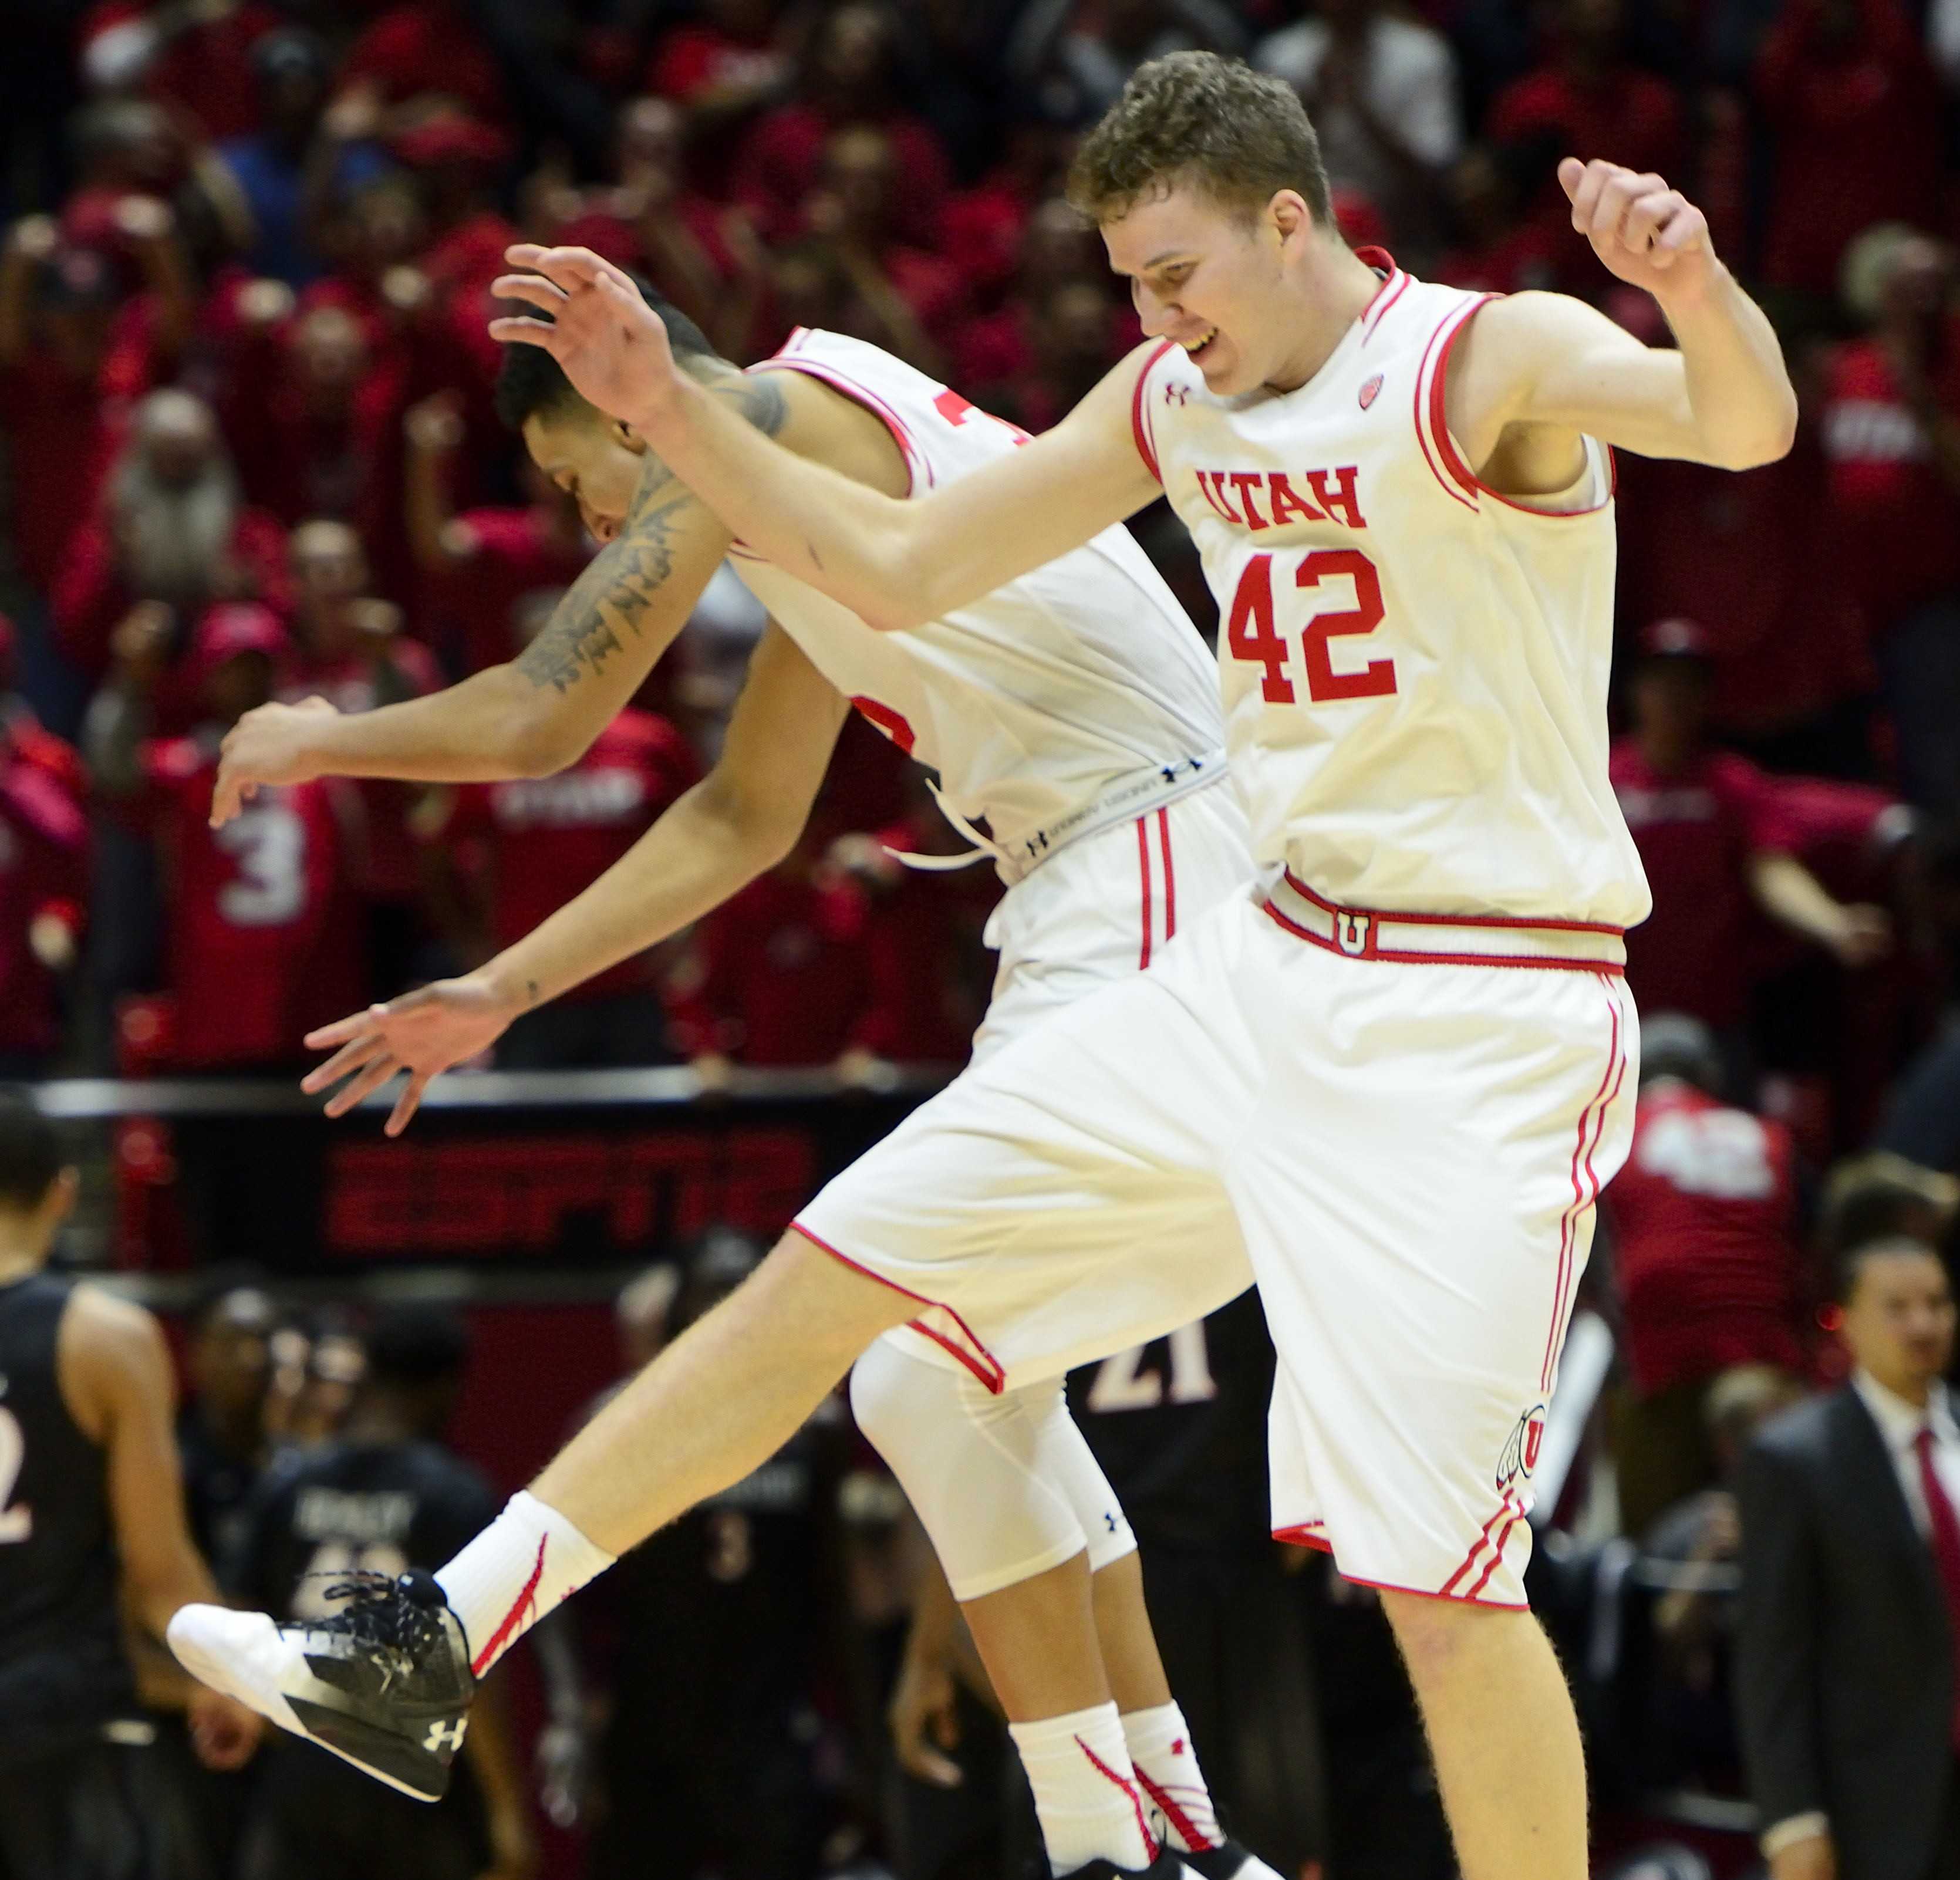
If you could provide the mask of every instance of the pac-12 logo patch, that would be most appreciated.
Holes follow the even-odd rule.
[[[1358,396],[1360,408],[1365,411],[1371,406],[1381,390],[1383,382],[1383,375],[1378,373],[1370,377],[1360,387]]]
[[[1495,1478],[1495,1486],[1502,1490],[1520,1479],[1529,1479],[1534,1471],[1541,1452],[1548,1408],[1542,1401],[1526,1411],[1511,1431],[1501,1453]]]

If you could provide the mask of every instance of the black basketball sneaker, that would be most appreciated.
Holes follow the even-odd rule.
[[[315,1742],[396,1789],[421,1800],[438,1801],[447,1789],[450,1766],[463,1741],[476,1682],[463,1630],[433,1576],[414,1569],[392,1580],[381,1575],[356,1575],[326,1590],[345,1603],[325,1619],[280,1625],[267,1615],[205,1605],[186,1605],[171,1619],[167,1637],[177,1659],[200,1681],[235,1698],[285,1729]]]

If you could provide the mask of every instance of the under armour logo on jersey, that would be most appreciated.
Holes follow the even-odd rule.
[[[466,1734],[466,1719],[458,1718],[452,1719],[438,1719],[431,1723],[425,1734],[423,1747],[431,1753],[441,1754],[446,1750],[452,1754],[460,1748]]]
[[[1190,389],[1186,384],[1169,383],[1164,386],[1164,402],[1168,406],[1185,406],[1187,403]]]
[[[1383,382],[1383,375],[1378,373],[1371,376],[1360,388],[1358,400],[1360,409],[1365,411],[1370,407],[1381,390]]]
[[[1106,1511],[1104,1517],[1109,1532],[1113,1535],[1119,1532],[1121,1519],[1115,1514]]]
[[[1367,953],[1371,933],[1373,916],[1344,910],[1336,916],[1336,937],[1341,950],[1348,955],[1359,957]]]

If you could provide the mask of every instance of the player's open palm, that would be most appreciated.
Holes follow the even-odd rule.
[[[527,302],[548,317],[508,314],[492,320],[488,330],[499,342],[536,345],[552,355],[578,390],[599,409],[629,421],[660,407],[677,385],[676,370],[664,326],[628,275],[589,249],[520,243],[506,249],[506,260],[524,272],[503,275],[492,285],[497,297]]]
[[[213,826],[219,826],[235,817],[260,786],[307,781],[318,774],[311,762],[307,735],[323,716],[336,716],[336,708],[325,698],[313,696],[295,705],[271,702],[245,714],[226,735],[222,743],[209,819]]]
[[[517,1014],[517,1007],[475,977],[434,982],[309,1033],[304,1042],[310,1049],[332,1051],[334,1055],[303,1079],[302,1089],[315,1095],[338,1086],[323,1107],[329,1116],[341,1116],[402,1072],[409,1078],[384,1127],[388,1136],[399,1135],[415,1113],[430,1083],[441,1073],[475,1057],[495,1043]]]
[[[1586,162],[1569,157],[1558,165],[1558,179],[1570,202],[1573,228],[1587,237],[1601,262],[1618,278],[1661,297],[1695,291],[1713,268],[1714,259],[1704,215],[1660,177],[1602,161]]]

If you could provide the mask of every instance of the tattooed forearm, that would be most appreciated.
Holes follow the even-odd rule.
[[[675,533],[684,513],[696,506],[696,500],[658,458],[648,455],[632,514],[620,534],[603,549],[567,591],[546,628],[518,658],[516,666],[536,685],[566,693],[584,676],[599,673],[610,658],[643,639],[647,617],[659,602],[675,565]],[[777,374],[745,375],[731,368],[712,387],[767,436],[779,434],[787,420],[789,404]]]

